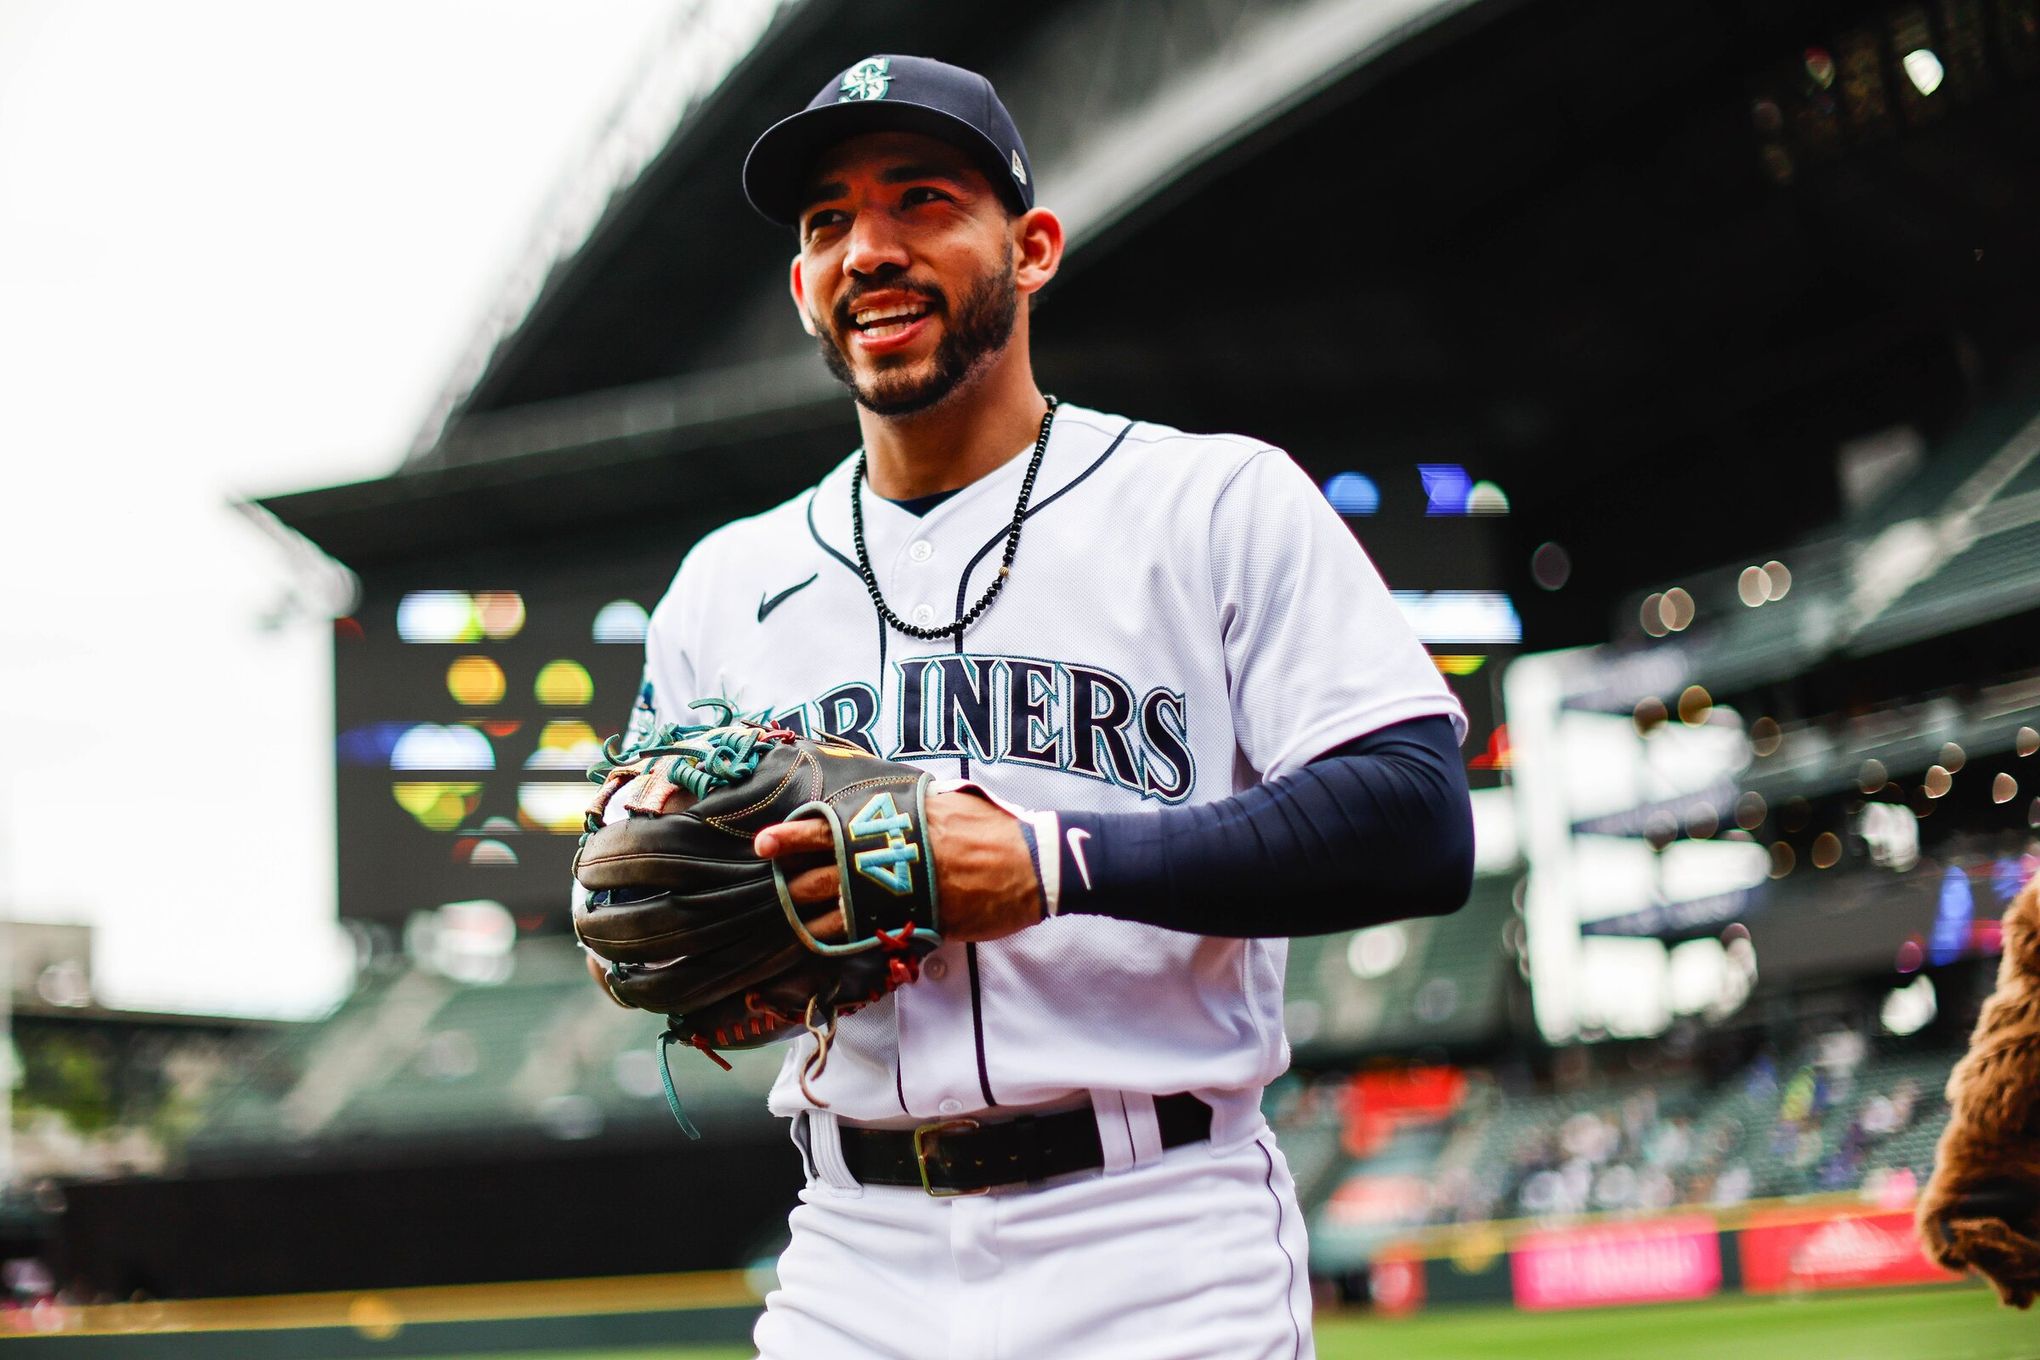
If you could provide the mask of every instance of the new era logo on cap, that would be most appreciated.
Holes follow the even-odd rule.
[[[1016,148],[1011,154],[1010,169],[1015,180],[1022,185],[1027,183],[1027,173],[1019,152]]]
[[[857,63],[848,69],[841,78],[838,102],[883,99],[890,88],[889,59],[884,57],[871,57]]]

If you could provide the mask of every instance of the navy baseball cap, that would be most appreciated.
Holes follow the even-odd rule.
[[[864,132],[911,131],[938,138],[969,153],[1011,208],[1022,213],[1034,206],[1032,166],[1016,126],[988,80],[982,75],[932,59],[902,55],[876,55],[858,61],[830,80],[801,111],[768,128],[751,147],[741,174],[750,203],[769,220],[784,226],[796,225],[803,206],[804,177],[817,156],[830,145]]]

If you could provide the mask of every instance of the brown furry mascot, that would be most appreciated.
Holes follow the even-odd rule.
[[[2040,878],[2021,891],[2003,918],[2003,952],[1995,991],[1982,1008],[1967,1054],[1953,1069],[1946,1089],[1952,1116],[1939,1141],[1935,1169],[1917,1209],[1917,1226],[1928,1255],[1951,1270],[1973,1269],[1990,1280],[2006,1304],[2026,1309],[2040,1290]]]

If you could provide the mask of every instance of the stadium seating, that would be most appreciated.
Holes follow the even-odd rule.
[[[1948,1115],[1941,1092],[1956,1053],[1941,1046],[1864,1040],[1831,1030],[1788,1048],[1782,1060],[1768,1049],[1711,1081],[1696,1071],[1639,1072],[1604,1063],[1561,1091],[1547,1082],[1505,1084],[1474,1071],[1458,1109],[1427,1124],[1400,1128],[1386,1143],[1357,1156],[1349,1150],[1357,1089],[1343,1073],[1320,1077],[1314,1088],[1285,1090],[1270,1107],[1313,1220],[1313,1269],[1331,1276],[1364,1265],[1373,1249],[1414,1229],[1513,1220],[1559,1221],[1597,1213],[1654,1213],[1690,1204],[1728,1210],[1748,1201],[1837,1193],[1903,1206],[1931,1172],[1936,1141]]]
[[[194,1160],[226,1159],[291,1146],[434,1142],[450,1138],[528,1137],[572,1140],[671,1128],[654,1057],[659,1019],[610,1005],[588,982],[577,951],[563,940],[528,940],[515,947],[509,978],[493,985],[461,984],[414,967],[371,979],[327,1020],[285,1034],[214,1101],[186,1149]],[[691,1114],[763,1121],[762,1100],[782,1057],[777,1049],[730,1055],[736,1070],[725,1074],[689,1052],[672,1054],[676,1080]]]
[[[1362,1138],[1351,1068],[1285,1078],[1266,1101],[1314,1224],[1314,1262],[1323,1273],[1351,1268],[1393,1235],[1424,1227],[1660,1210],[1689,1203],[1728,1208],[1748,1200],[1839,1192],[1906,1195],[1930,1173],[1935,1140],[1947,1115],[1940,1091],[1955,1054],[1945,1048],[1829,1032],[1769,1050],[1713,1078],[1643,1048],[1637,1065],[1603,1054],[1566,1066],[1564,1084],[1466,1068],[1456,1108],[1401,1112]],[[327,1021],[284,1031],[215,1101],[187,1147],[193,1161],[464,1140],[578,1141],[672,1133],[653,1052],[657,1019],[611,1006],[587,983],[578,954],[559,939],[518,944],[509,977],[496,985],[463,984],[415,968],[373,977]],[[737,1070],[724,1074],[689,1052],[671,1055],[677,1083],[693,1117],[706,1124],[772,1126],[761,1099],[780,1063],[778,1049],[732,1054]],[[1496,966],[1495,921],[1475,912],[1463,929],[1430,922],[1414,944],[1423,975],[1474,979]],[[1413,990],[1389,988],[1393,1003],[1415,1006]]]

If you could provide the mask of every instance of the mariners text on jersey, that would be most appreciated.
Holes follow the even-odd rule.
[[[870,684],[852,681],[831,689],[811,702],[773,715],[776,721],[800,733],[827,732],[889,759],[909,761],[956,756],[981,763],[1029,765],[1099,780],[1169,804],[1183,800],[1194,787],[1195,770],[1189,740],[1187,701],[1182,693],[1160,686],[1142,690],[1107,668],[1021,656],[963,653],[904,659],[892,663],[893,690],[899,695],[898,716],[889,731],[880,731],[880,695]]]

